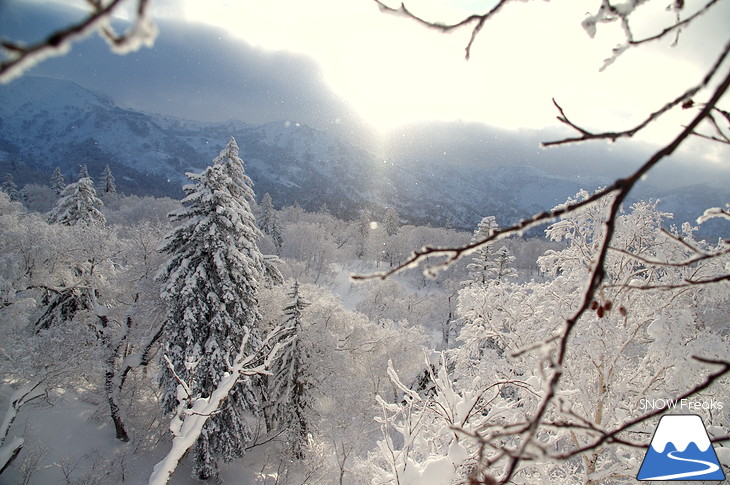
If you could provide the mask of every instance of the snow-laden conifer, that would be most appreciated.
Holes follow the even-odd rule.
[[[396,210],[392,207],[389,207],[386,211],[383,218],[383,224],[388,235],[389,236],[395,236],[400,229],[400,216]]]
[[[116,194],[116,189],[115,178],[112,173],[110,166],[107,164],[104,168],[100,182],[101,184],[101,192],[105,194]]]
[[[53,189],[57,196],[61,194],[63,190],[66,186],[63,175],[61,171],[60,167],[56,167],[52,175],[51,180],[50,187]]]
[[[477,249],[471,263],[466,266],[469,273],[470,280],[462,283],[466,285],[471,284],[485,284],[492,277],[491,266],[491,245],[487,244]],[[498,228],[495,216],[487,216],[481,220],[472,238],[472,242],[481,240],[491,235],[492,231]]]
[[[105,217],[99,209],[105,204],[98,198],[91,178],[86,177],[81,179],[77,182],[67,185],[60,194],[60,197],[55,206],[51,211],[48,218],[49,223],[57,223],[69,226],[79,226],[104,225],[106,221]]]
[[[259,221],[259,227],[263,232],[271,237],[278,253],[283,245],[283,238],[280,225],[278,219],[273,203],[272,197],[269,193],[265,193],[261,201],[261,208]]]
[[[20,201],[21,197],[17,187],[11,174],[7,172],[4,182],[2,186],[2,190],[8,195],[11,201]]]
[[[170,214],[171,219],[180,224],[164,238],[160,249],[170,256],[158,275],[163,281],[161,295],[168,305],[163,352],[171,362],[178,376],[185,381],[194,395],[207,396],[214,390],[239,351],[246,331],[250,333],[246,350],[254,352],[261,347],[257,293],[259,285],[263,280],[264,262],[256,242],[261,235],[249,205],[254,196],[251,180],[246,176],[235,140],[231,138],[227,146],[208,168],[199,174],[187,174],[193,183],[184,187],[186,194],[182,208]],[[195,462],[194,473],[198,478],[205,479],[217,476],[217,460],[221,458],[227,461],[242,456],[246,445],[253,436],[245,418],[258,414],[261,404],[258,392],[250,378],[240,380],[214,417],[207,422],[193,451]],[[178,380],[168,368],[161,376],[164,409],[169,412],[176,409]]]
[[[516,257],[510,254],[509,250],[506,246],[502,246],[499,250],[493,251],[489,265],[489,271],[496,285],[503,281],[509,279],[517,278],[517,271],[512,265]]]
[[[84,178],[90,178],[87,165],[83,163],[80,167],[78,178],[80,180]]]
[[[307,369],[307,349],[302,340],[302,312],[310,303],[301,296],[298,283],[295,281],[288,295],[291,302],[284,310],[285,320],[280,340],[284,345],[272,363],[270,376],[268,380],[267,390],[269,405],[267,412],[267,420],[271,428],[283,431],[292,455],[298,459],[303,458],[308,437],[308,429],[306,411],[310,400],[311,378]]]

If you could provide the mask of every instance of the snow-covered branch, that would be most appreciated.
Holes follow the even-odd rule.
[[[19,410],[24,404],[45,394],[45,389],[40,381],[36,382],[31,382],[25,385],[16,391],[11,395],[10,402],[2,423],[0,426],[0,445],[3,445],[10,429],[16,417]]]
[[[700,9],[699,9],[693,14],[666,27],[656,34],[637,40],[632,38],[628,40],[629,46],[636,46],[661,39],[671,33],[677,33],[677,37],[680,31],[698,18],[705,14],[721,0],[711,0]],[[677,6],[683,4],[683,2],[677,2]]]
[[[16,391],[11,396],[10,401],[3,420],[0,426],[0,473],[6,469],[9,464],[13,461],[24,445],[24,438],[15,437],[8,442],[6,440],[10,429],[17,416],[20,409],[23,405],[45,394],[45,388],[41,381],[28,383]]]
[[[631,16],[639,5],[646,2],[638,1],[630,1],[619,4],[612,4],[610,0],[598,0],[599,6],[596,15],[589,15],[583,20],[582,25],[588,35],[594,37],[599,23],[620,22],[625,36],[625,43],[617,46],[610,57],[604,61],[603,70],[607,67],[628,49],[661,39],[673,34],[678,38],[681,31],[721,2],[718,0],[710,0],[700,8],[685,18],[681,18],[680,13],[684,6],[684,2],[678,1],[671,7],[676,13],[676,22],[665,27],[657,33],[638,40],[634,38],[630,21]],[[507,4],[515,2],[517,0],[499,0],[485,12],[470,14],[455,22],[445,23],[435,20],[429,20],[415,13],[402,2],[396,7],[392,7],[382,0],[373,0],[382,12],[406,18],[428,28],[444,32],[451,32],[469,26],[473,29],[465,49],[465,58],[469,60],[474,42],[486,23],[502,11]]]
[[[262,363],[255,365],[263,356],[258,352],[248,355],[244,354],[250,335],[247,331],[240,347],[240,351],[236,356],[228,372],[223,375],[213,392],[207,397],[197,397],[192,395],[189,385],[182,380],[175,371],[171,369],[179,383],[179,391],[180,401],[175,415],[170,424],[170,429],[174,437],[170,452],[155,466],[148,485],[164,485],[170,480],[179,462],[198,439],[208,419],[215,414],[242,377],[268,374],[271,362],[281,347],[280,343],[275,344]],[[268,335],[262,349],[268,349],[267,344],[281,330],[277,328]],[[168,366],[172,367],[172,363],[168,357],[164,356]]]
[[[149,18],[147,12],[149,0],[91,0],[85,3],[92,9],[82,21],[50,33],[44,40],[27,46],[22,42],[0,37],[0,51],[4,57],[0,64],[0,82],[7,82],[21,75],[29,68],[47,58],[67,54],[72,44],[97,31],[108,43],[112,51],[121,54],[137,50],[143,46],[151,47],[157,35],[157,29]],[[136,2],[132,25],[126,32],[119,34],[111,27],[111,17],[124,5],[132,2]]]
[[[730,203],[727,203],[725,209],[718,207],[710,208],[705,211],[703,215],[698,218],[697,222],[701,224],[702,223],[708,220],[716,218],[725,219],[730,221]]]
[[[663,408],[658,408],[650,412],[628,421],[620,426],[610,431],[605,431],[593,425],[589,426],[591,430],[600,436],[589,444],[579,448],[563,453],[555,454],[547,453],[554,459],[564,460],[597,448],[607,443],[615,443],[620,441],[624,444],[630,444],[620,439],[619,435],[628,431],[640,424],[667,411]],[[707,364],[720,366],[720,369],[706,376],[704,381],[691,389],[673,398],[679,401],[696,395],[713,385],[718,380],[730,372],[730,361],[723,360],[709,359],[693,356],[692,358],[699,362]],[[716,441],[723,441],[722,437]],[[574,424],[570,426],[576,427]],[[549,423],[553,425],[556,423]]]

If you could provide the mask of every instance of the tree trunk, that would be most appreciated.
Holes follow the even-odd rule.
[[[149,362],[151,351],[162,334],[164,325],[160,326],[144,347],[141,355],[136,355],[134,360],[128,355],[122,360],[121,368],[117,369],[117,361],[120,357],[120,352],[127,339],[128,333],[133,324],[131,316],[126,317],[126,330],[122,337],[116,345],[112,345],[108,338],[104,336],[109,351],[107,357],[107,369],[105,373],[105,388],[110,408],[111,417],[115,427],[116,438],[124,442],[130,441],[124,422],[123,410],[120,403],[120,397],[127,375],[132,368],[146,366]]]
[[[116,438],[124,442],[128,442],[129,438],[122,415],[122,411],[119,402],[119,390],[115,382],[115,374],[114,370],[115,354],[110,352],[107,362],[107,370],[105,374],[105,387],[110,408],[110,412],[115,428],[116,434]]]

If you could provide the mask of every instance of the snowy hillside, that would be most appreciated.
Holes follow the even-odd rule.
[[[120,191],[132,194],[180,197],[186,171],[199,171],[215,156],[231,135],[238,140],[247,171],[254,180],[257,194],[271,193],[277,206],[297,204],[310,211],[326,207],[337,216],[353,219],[365,208],[395,207],[404,220],[421,224],[448,225],[471,230],[484,215],[494,215],[503,224],[552,207],[583,188],[591,191],[609,180],[598,177],[575,179],[547,173],[523,160],[509,160],[486,149],[482,158],[460,159],[458,152],[449,158],[407,154],[402,149],[396,157],[385,160],[344,140],[292,120],[253,126],[240,121],[216,123],[190,121],[161,115],[147,114],[122,108],[106,97],[91,92],[72,82],[38,77],[26,77],[0,88],[0,170],[11,173],[20,186],[29,183],[47,184],[52,170],[59,166],[68,179],[76,176],[80,164],[88,164],[92,177],[98,177],[104,165],[109,164],[115,174]],[[647,189],[642,196],[661,197],[668,195],[679,220],[695,219],[702,212],[698,207],[722,204],[721,192],[703,186],[686,189],[676,196]]]

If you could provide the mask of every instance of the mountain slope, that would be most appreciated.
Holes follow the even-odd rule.
[[[608,181],[597,177],[578,180],[551,174],[527,164],[527,160],[501,160],[493,147],[481,158],[469,159],[402,156],[384,160],[342,139],[293,121],[253,125],[238,121],[216,123],[193,121],[123,109],[104,96],[93,93],[69,81],[26,76],[0,89],[0,170],[12,173],[19,186],[29,182],[47,184],[54,167],[60,167],[68,180],[76,177],[80,164],[87,164],[93,177],[99,177],[104,164],[110,164],[121,192],[179,197],[188,171],[199,171],[213,159],[231,136],[235,136],[258,195],[270,192],[278,207],[298,203],[307,210],[318,210],[324,206],[342,218],[354,218],[364,209],[395,207],[406,222],[439,225],[447,224],[471,230],[484,215],[495,215],[500,224],[506,224],[561,203],[582,188],[592,190]],[[676,219],[695,218],[709,205],[722,203],[722,192],[702,186],[668,194],[673,209],[686,211]],[[645,189],[644,193],[662,197],[661,191]]]

